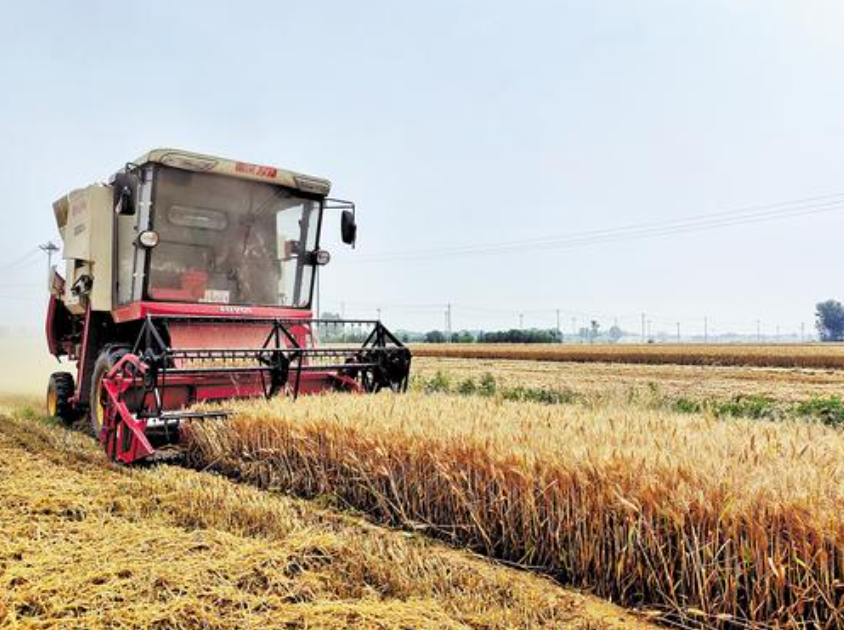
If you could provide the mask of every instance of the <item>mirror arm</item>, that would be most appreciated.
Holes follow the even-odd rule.
[[[356,234],[357,230],[356,221],[356,207],[354,202],[350,201],[332,198],[325,198],[322,206],[324,210],[341,210],[343,220],[349,214],[351,214],[351,223],[353,231],[352,241],[347,241],[344,237],[344,241],[354,249],[356,246]]]

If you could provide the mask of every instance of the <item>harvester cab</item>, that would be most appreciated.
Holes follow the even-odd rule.
[[[377,320],[320,320],[312,315],[318,269],[330,261],[329,253],[320,247],[324,221],[339,211],[342,242],[354,246],[357,234],[354,203],[329,198],[330,184],[327,180],[280,169],[176,150],[155,149],[116,173],[107,185],[96,184],[72,191],[54,203],[55,218],[63,242],[64,274],[52,270],[46,330],[50,353],[76,364],[76,373],[58,372],[50,378],[47,401],[49,413],[70,423],[85,416],[111,458],[128,463],[153,457],[164,446],[178,443],[185,423],[227,414],[213,405],[191,410],[199,402],[337,391],[365,393],[407,389],[411,357],[409,350]]]

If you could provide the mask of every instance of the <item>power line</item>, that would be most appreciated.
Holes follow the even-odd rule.
[[[763,222],[835,211],[844,209],[844,193],[834,194],[748,208],[678,219],[653,222],[555,236],[485,244],[476,244],[406,252],[388,253],[359,258],[355,262],[371,262],[420,259],[434,257],[512,253],[528,249],[533,250],[555,249],[646,238],[658,237]]]
[[[357,310],[375,310],[381,317],[380,309],[426,317],[429,322],[439,321],[439,327],[446,331],[454,332],[453,317],[455,313],[463,315],[463,320],[469,329],[484,328],[483,322],[494,320],[500,322],[518,322],[518,328],[524,328],[526,316],[533,316],[538,324],[554,331],[561,329],[563,316],[568,317],[574,335],[578,333],[577,325],[578,319],[619,322],[628,337],[639,337],[643,342],[658,335],[661,339],[676,338],[678,323],[681,327],[682,338],[699,338],[703,343],[725,334],[757,339],[763,338],[760,319],[748,319],[741,321],[717,320],[718,334],[714,334],[713,320],[710,316],[687,314],[646,313],[630,314],[602,313],[594,311],[579,311],[549,307],[524,309],[512,308],[487,308],[476,306],[444,302],[434,304],[418,304],[378,303],[378,309],[374,308],[376,303],[370,308],[363,307]],[[799,339],[800,321],[786,327],[780,324],[780,330],[794,331],[786,334]],[[369,303],[337,302],[341,312],[347,312],[350,304],[361,305]],[[689,329],[701,331],[696,334],[688,333]],[[640,331],[636,332],[637,324],[641,326]]]
[[[0,294],[0,300],[25,301],[25,302],[34,301],[42,301],[45,299],[43,296],[33,295],[18,295]]]
[[[0,266],[0,271],[6,271],[33,263],[37,259],[41,249],[37,247],[28,251],[20,257],[13,260]]]
[[[610,236],[620,233],[649,229],[681,227],[685,224],[709,223],[710,222],[788,213],[816,206],[838,205],[844,202],[844,192],[818,197],[814,197],[729,211],[694,216],[683,219],[676,219],[630,225],[614,228],[608,228],[564,235],[526,239],[481,245],[470,245],[440,248],[406,253],[406,255],[447,253],[457,251],[528,245],[539,245],[564,240]],[[405,253],[386,254],[384,256],[401,255]]]
[[[840,202],[833,205],[808,209],[775,216],[737,219],[713,223],[644,230],[622,234],[601,237],[575,238],[539,244],[528,243],[518,246],[514,246],[450,252],[438,254],[415,255],[410,253],[392,258],[376,258],[364,259],[357,262],[380,262],[466,256],[501,255],[526,251],[534,252],[561,249],[565,249],[643,239],[664,237],[723,228],[797,217],[844,209],[844,203]]]

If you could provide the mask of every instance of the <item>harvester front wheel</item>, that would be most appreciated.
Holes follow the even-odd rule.
[[[124,354],[128,352],[128,348],[109,346],[102,350],[96,362],[92,373],[89,412],[91,430],[94,436],[99,438],[104,424],[106,411],[104,405],[108,399],[103,383],[103,379]]]
[[[64,372],[58,372],[52,374],[49,380],[47,392],[47,412],[49,416],[58,419],[67,424],[71,423],[76,419],[77,415],[71,401],[74,394],[74,380],[72,374]]]

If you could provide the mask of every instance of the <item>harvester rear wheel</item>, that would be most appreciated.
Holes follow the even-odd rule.
[[[89,416],[92,434],[99,439],[104,424],[105,416],[104,404],[107,400],[107,395],[103,385],[103,379],[110,370],[129,349],[123,346],[107,346],[101,352],[94,366],[91,383]]]
[[[74,392],[74,380],[72,374],[64,372],[58,372],[51,375],[48,384],[46,405],[48,415],[68,424],[74,421],[77,416],[76,411],[71,402]]]

